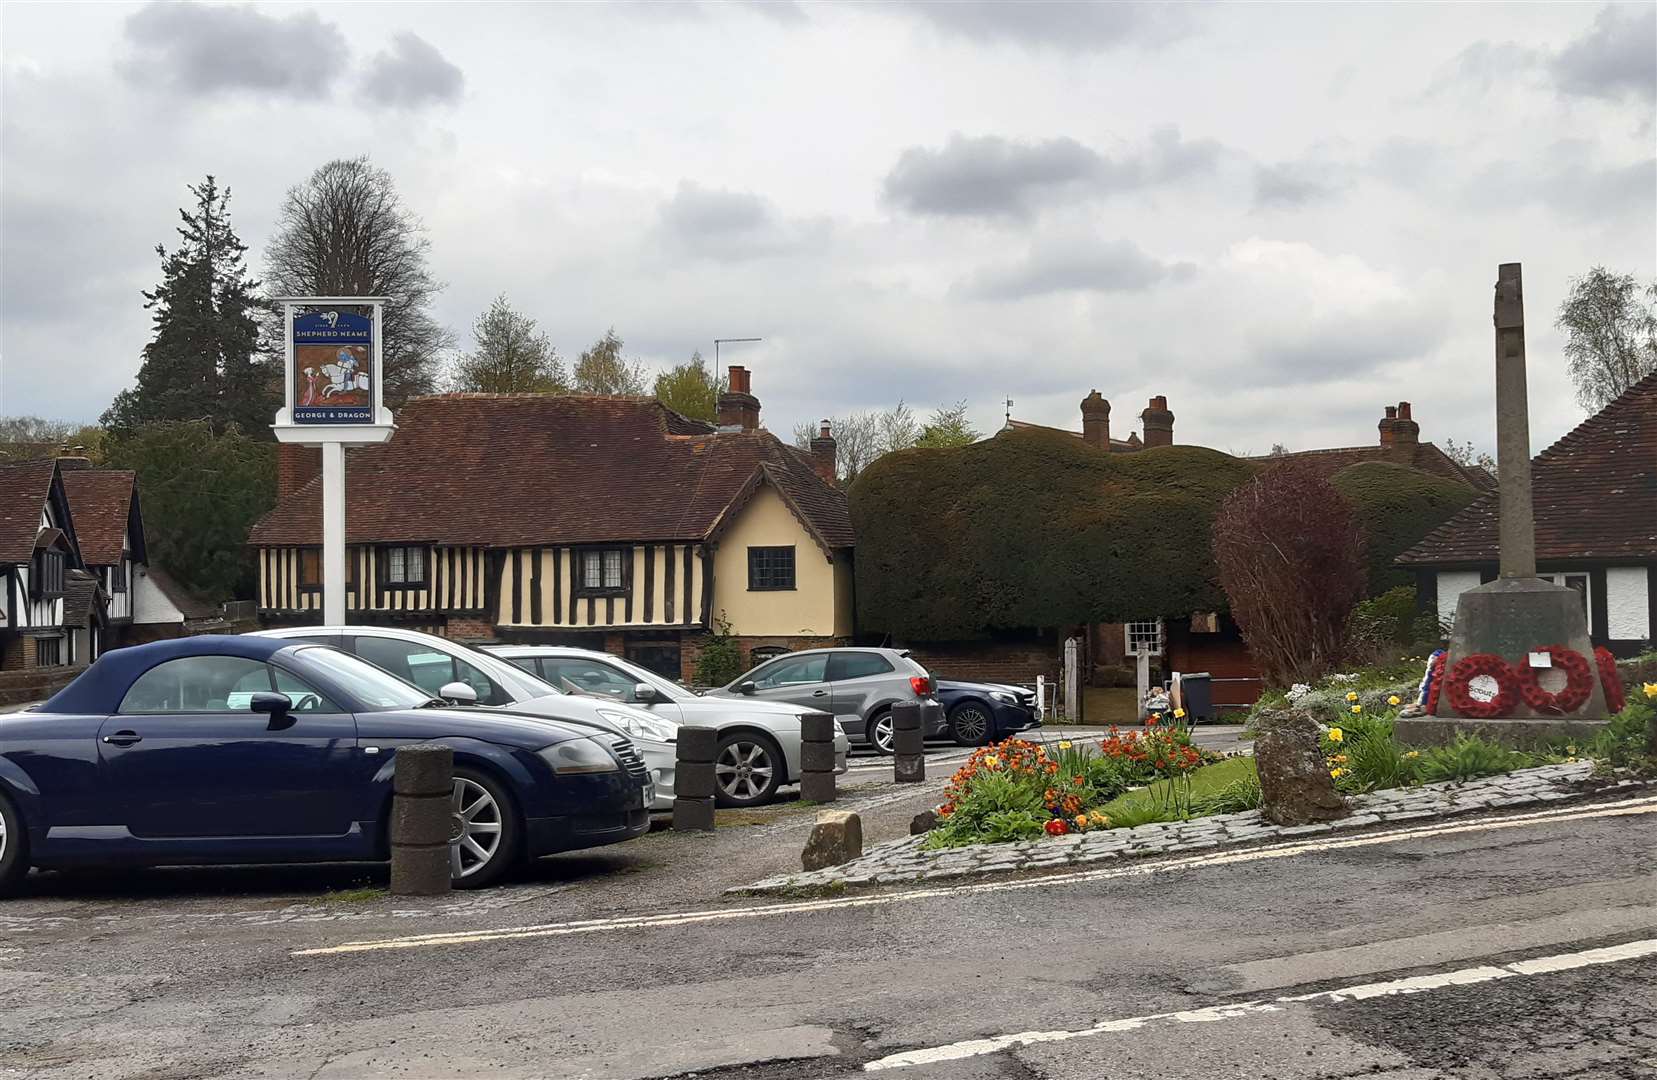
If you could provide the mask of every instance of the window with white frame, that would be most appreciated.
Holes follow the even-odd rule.
[[[1585,614],[1591,622],[1592,618],[1591,593],[1591,578],[1587,572],[1561,572],[1559,573],[1542,573],[1538,576],[1557,585],[1574,589],[1579,593]]]
[[[405,547],[391,547],[383,549],[381,563],[385,584],[400,586],[424,586],[426,581],[425,548],[409,546]]]
[[[1125,653],[1130,656],[1147,655],[1162,655],[1164,640],[1163,620],[1158,619],[1153,621],[1138,621],[1125,624]]]

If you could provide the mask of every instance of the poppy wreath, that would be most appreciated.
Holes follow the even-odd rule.
[[[1532,666],[1528,661],[1515,666],[1515,676],[1525,704],[1535,711],[1545,713],[1571,714],[1588,702],[1592,689],[1594,676],[1586,658],[1576,651],[1560,645],[1549,645],[1538,648],[1534,652],[1550,654],[1553,667],[1563,671],[1567,678],[1566,685],[1557,692],[1551,692],[1542,687],[1539,680],[1539,669]]]
[[[1595,657],[1601,682],[1608,714],[1614,715],[1620,713],[1626,705],[1626,696],[1616,664],[1615,656],[1605,647],[1601,646],[1595,648]]]
[[[1443,685],[1445,669],[1448,653],[1441,650],[1435,657],[1429,668],[1426,707],[1426,716],[1436,716]]]
[[[1488,718],[1508,715],[1520,699],[1519,686],[1512,669],[1499,655],[1481,653],[1460,658],[1450,670],[1444,686],[1444,692],[1448,697],[1451,706],[1459,716],[1472,718]],[[1490,701],[1479,701],[1470,694],[1471,681],[1480,676],[1489,676],[1497,682],[1498,692]]]

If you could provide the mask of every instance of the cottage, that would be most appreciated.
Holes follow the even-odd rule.
[[[845,642],[852,633],[852,529],[844,495],[833,482],[836,443],[825,425],[808,454],[762,429],[748,370],[733,365],[716,424],[689,419],[648,398],[509,394],[455,394],[416,399],[406,406],[388,443],[350,451],[347,472],[347,610],[352,621],[391,621],[467,640],[558,641],[606,649],[688,681],[708,635],[727,620],[745,656]],[[250,533],[259,561],[259,618],[269,626],[315,622],[321,614],[320,484],[314,450],[280,446],[277,505]]]
[[[66,603],[71,573],[85,570],[62,477],[54,458],[0,466],[0,670],[73,665],[90,659],[74,653],[74,640],[68,633]]]
[[[1532,482],[1538,576],[1580,591],[1594,643],[1625,657],[1649,648],[1657,623],[1657,376],[1654,372],[1532,460]],[[1480,497],[1400,556],[1397,563],[1416,572],[1421,607],[1436,607],[1441,621],[1453,617],[1460,593],[1496,578],[1498,570],[1498,497],[1493,491]]]

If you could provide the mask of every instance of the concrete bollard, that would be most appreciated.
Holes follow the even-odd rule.
[[[837,727],[836,719],[830,714],[808,714],[801,717],[802,756],[801,800],[822,803],[834,801],[837,797],[835,766],[836,758],[834,741]]]
[[[453,806],[453,749],[437,744],[412,744],[397,748],[394,755],[394,795],[390,833],[391,851],[390,892],[395,895],[438,895],[451,891],[453,872],[450,855],[459,836],[459,818]]]
[[[893,706],[891,712],[894,736],[894,777],[896,782],[903,783],[925,781],[923,706],[917,703],[903,702]]]
[[[715,827],[715,801],[716,781],[714,764],[719,742],[717,729],[700,726],[682,726],[677,729],[675,789],[672,823],[674,829],[681,831],[712,831]]]

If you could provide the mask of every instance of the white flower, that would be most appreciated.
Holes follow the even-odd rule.
[[[1291,702],[1298,702],[1303,698],[1312,693],[1312,689],[1309,684],[1301,683],[1296,683],[1291,686],[1286,695],[1287,699]]]

